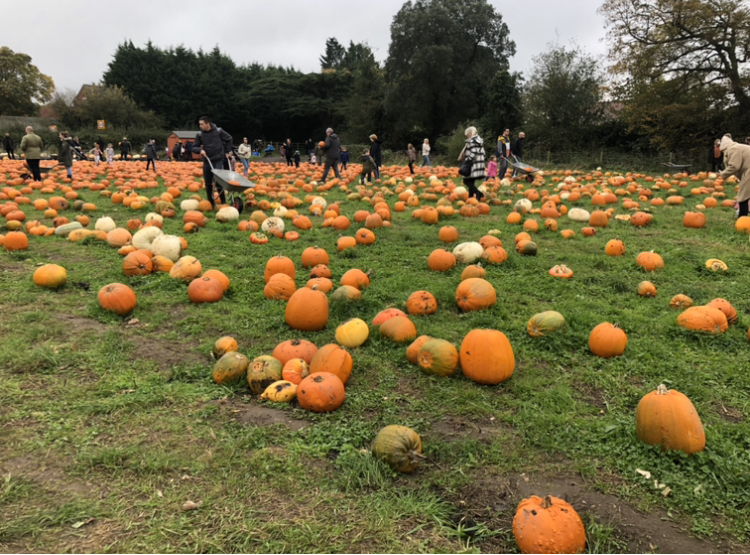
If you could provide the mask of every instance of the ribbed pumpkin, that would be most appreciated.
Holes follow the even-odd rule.
[[[288,301],[297,289],[294,280],[285,274],[274,274],[265,286],[264,290],[264,294],[267,299]]]
[[[198,277],[202,274],[202,266],[199,260],[192,256],[183,256],[177,261],[171,269],[169,274],[171,278],[187,280],[188,281],[192,280]]]
[[[434,314],[437,309],[437,302],[434,296],[427,291],[416,291],[409,296],[406,304],[407,312],[411,315],[427,315]]]
[[[637,291],[638,295],[646,297],[654,297],[658,294],[655,286],[652,282],[648,281],[641,281],[637,287]]]
[[[343,383],[336,375],[329,372],[319,372],[321,373],[311,374],[302,380],[297,388],[297,398],[299,403],[302,408],[316,412],[329,412],[335,410],[341,406],[345,399],[345,389]]]
[[[333,289],[334,285],[330,279],[322,277],[316,277],[318,278],[313,278],[308,281],[305,286],[310,289],[315,289],[320,292],[327,293]]]
[[[311,362],[309,371],[311,375],[322,372],[328,372],[336,375],[344,385],[348,381],[353,365],[352,357],[344,347],[336,344],[328,344],[320,348],[313,357]]]
[[[705,447],[706,440],[702,423],[694,406],[687,396],[675,390],[668,390],[664,384],[658,386],[657,390],[647,394],[641,399],[636,408],[636,435],[639,440],[651,445],[660,445],[663,450],[678,450],[690,454],[702,451]]]
[[[498,384],[510,378],[515,370],[515,356],[509,340],[501,331],[487,329],[474,329],[466,335],[459,349],[459,360],[463,374],[468,378],[480,384]]]
[[[685,309],[690,308],[694,304],[691,298],[683,294],[676,294],[670,301],[670,307],[676,309]]]
[[[293,281],[296,276],[296,269],[293,261],[280,254],[269,259],[266,264],[264,276],[265,283],[268,283],[272,276],[280,273],[288,275]]]
[[[324,249],[315,246],[313,247],[308,247],[303,251],[301,259],[302,266],[306,268],[311,268],[319,264],[329,265],[329,257],[327,253]]]
[[[272,356],[277,359],[285,365],[289,360],[297,358],[301,359],[309,364],[318,349],[316,345],[309,341],[304,339],[292,339],[281,342],[277,345],[272,352]]]
[[[300,358],[292,358],[285,363],[282,370],[282,379],[298,385],[301,381],[303,379],[309,375],[309,364],[304,360]]]
[[[367,339],[369,335],[369,328],[365,322],[358,318],[353,318],[341,324],[336,328],[335,337],[336,341],[341,345],[348,348],[355,348],[363,344]]]
[[[126,229],[122,228],[115,228],[108,232],[107,233],[107,242],[111,247],[118,248],[131,244],[132,240],[132,236],[130,232]]]
[[[286,307],[285,316],[286,322],[291,328],[304,331],[317,331],[325,328],[328,321],[329,313],[329,307],[328,300],[325,294],[315,288],[310,289],[305,287],[295,291],[289,299]]]
[[[406,352],[406,356],[408,361],[412,364],[418,365],[418,353],[421,348],[425,343],[433,338],[427,335],[423,335],[418,337],[407,347]]]
[[[163,272],[168,273],[174,265],[173,261],[161,255],[157,255],[151,258],[152,266],[152,272]]]
[[[486,270],[482,266],[480,262],[475,265],[470,265],[466,267],[463,271],[461,275],[461,281],[471,278],[480,278],[484,279],[486,276]]]
[[[332,278],[332,274],[331,270],[327,266],[323,264],[319,264],[312,268],[309,275],[310,279],[321,277],[328,278],[328,279]]]
[[[395,342],[400,343],[412,340],[417,337],[417,331],[415,325],[405,316],[396,316],[387,320],[380,325],[379,333]]]
[[[224,291],[222,283],[218,280],[211,277],[204,276],[192,280],[188,287],[187,293],[190,301],[195,304],[219,302],[223,297]]]
[[[689,228],[704,228],[706,224],[706,215],[701,212],[685,212],[683,219],[683,226]]]
[[[541,337],[558,330],[562,329],[565,325],[565,318],[561,313],[554,311],[546,311],[534,315],[529,321],[527,325],[527,333],[532,337]]]
[[[272,356],[264,355],[254,358],[247,370],[247,380],[251,391],[256,394],[260,394],[264,392],[267,387],[273,383],[282,379],[282,372],[283,366],[281,362]]]
[[[443,226],[439,232],[438,237],[441,242],[449,243],[458,241],[459,237],[458,231],[455,227],[451,226]]]
[[[501,264],[508,260],[508,254],[506,250],[501,246],[494,245],[492,246],[486,247],[481,256],[482,259],[491,264]]]
[[[426,373],[430,375],[443,376],[449,376],[453,374],[458,364],[459,359],[459,355],[457,350],[453,344],[443,339],[430,339],[424,343],[418,351],[417,360],[418,366]]]
[[[250,362],[247,357],[237,352],[230,351],[221,356],[214,366],[213,373],[213,378],[216,383],[226,385],[237,383],[245,376]]]
[[[636,256],[636,265],[643,268],[646,271],[653,271],[664,267],[664,262],[660,255],[657,254],[652,251],[648,252],[643,252]]]
[[[623,330],[615,325],[606,322],[598,325],[591,332],[589,338],[589,348],[594,355],[604,358],[609,358],[622,355],[627,344],[627,337]]]
[[[414,471],[425,457],[421,455],[422,445],[420,436],[414,431],[408,427],[396,425],[389,425],[380,430],[374,439],[371,448],[373,456],[388,464],[393,470],[403,473],[410,473]]]
[[[496,290],[490,283],[483,279],[479,278],[470,278],[461,282],[456,291],[456,300],[460,309],[465,312],[485,309],[494,305],[497,300]]]
[[[141,276],[150,274],[152,270],[153,266],[150,255],[145,251],[141,250],[137,250],[125,256],[122,263],[122,271],[125,276]]]
[[[549,495],[543,498],[535,496],[523,500],[519,505],[513,521],[513,533],[521,553],[540,553],[544,554],[565,553],[583,553],[585,549],[586,537],[584,526],[579,516],[572,506],[562,499]]]
[[[443,249],[436,249],[428,256],[428,269],[435,271],[448,271],[456,265],[456,258],[450,251]]]
[[[366,273],[358,269],[351,269],[345,272],[340,281],[340,285],[348,285],[356,288],[361,291],[369,286],[369,276],[372,270],[368,270]]]
[[[219,281],[222,285],[224,292],[228,291],[231,286],[231,282],[225,274],[219,270],[215,269],[209,269],[203,273],[202,277],[210,277],[215,279]]]
[[[67,274],[66,269],[61,266],[54,264],[46,264],[36,269],[33,275],[33,281],[37,286],[49,289],[57,289],[65,284],[67,280]]]
[[[126,315],[133,311],[137,303],[135,293],[127,285],[116,283],[111,283],[101,288],[97,294],[97,298],[99,305],[102,309],[110,311],[122,316]]]
[[[227,353],[234,352],[238,352],[239,346],[237,342],[233,337],[229,336],[223,336],[216,341],[212,350],[212,356],[215,358],[219,358]]]
[[[693,306],[688,308],[678,316],[677,322],[679,326],[689,330],[705,332],[713,334],[723,333],[728,327],[728,323],[725,314],[720,310],[713,307],[697,306]]]

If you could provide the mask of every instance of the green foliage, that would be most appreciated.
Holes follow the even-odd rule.
[[[37,115],[39,108],[38,104],[44,103],[50,99],[54,90],[54,83],[51,77],[42,74],[36,66],[31,63],[31,57],[22,53],[17,53],[4,45],[0,50],[0,115],[25,116],[32,116]]]
[[[509,39],[509,31],[500,14],[485,0],[417,0],[406,2],[396,15],[391,26],[391,42],[385,67],[387,87],[386,108],[394,137],[399,142],[414,142],[416,137],[436,137],[450,131],[458,122],[468,120],[478,121],[488,103],[487,83],[498,71],[507,70],[509,57],[515,53],[515,44]]]
[[[554,146],[568,143],[581,144],[592,144],[592,133],[601,121],[602,110],[601,106],[603,79],[603,75],[596,61],[579,48],[568,49],[563,46],[552,46],[549,50],[534,58],[534,66],[524,93],[524,100],[527,134],[543,145]]]
[[[325,53],[320,58],[321,69],[325,70],[328,69],[339,69],[342,65],[345,53],[345,48],[340,44],[336,38],[332,37],[326,40]]]
[[[371,55],[361,62],[353,74],[353,79],[350,92],[343,105],[343,115],[348,139],[358,142],[365,142],[372,132],[382,136],[386,130],[384,103],[386,87],[385,86],[384,71]]]
[[[458,165],[458,157],[465,145],[466,139],[465,130],[472,124],[469,122],[463,122],[458,124],[452,132],[439,138],[436,144],[438,151],[445,154],[440,163],[447,165]],[[495,142],[492,137],[485,137],[483,129],[475,124],[478,134],[484,141],[485,150],[487,154],[494,152],[494,148]],[[489,162],[489,158],[486,158],[486,162]]]
[[[511,73],[505,69],[496,73],[490,82],[488,88],[488,104],[484,110],[484,114],[481,119],[482,127],[493,132],[493,136],[500,136],[506,127],[515,132],[524,121],[523,104],[521,92],[523,77],[518,72]]]

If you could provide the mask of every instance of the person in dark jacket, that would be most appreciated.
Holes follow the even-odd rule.
[[[523,157],[523,145],[525,137],[525,133],[521,132],[518,137],[513,143],[510,150],[512,155],[516,157],[518,161],[522,161]],[[518,176],[518,170],[514,168],[513,177]]]
[[[341,165],[341,169],[344,170],[346,169],[347,165],[350,160],[350,156],[348,152],[346,147],[341,147],[341,153],[340,151],[339,161]]]
[[[716,173],[717,169],[720,170],[723,163],[723,154],[720,149],[720,139],[716,139],[714,143],[708,154],[708,161],[712,168],[711,171]]]
[[[300,156],[300,152],[295,150],[293,158],[295,166],[295,167],[299,168],[301,159]]]
[[[370,155],[374,161],[376,166],[374,171],[375,179],[379,179],[380,175],[380,167],[382,164],[382,155],[381,142],[375,134],[371,134],[369,138],[371,142],[370,149]]]
[[[315,144],[310,137],[306,142],[305,145],[305,150],[307,154],[309,159],[311,159],[313,152],[314,154],[315,148]]]
[[[326,130],[327,137],[322,148],[324,160],[324,168],[321,180],[325,182],[330,168],[332,167],[336,178],[340,179],[341,178],[338,167],[340,151],[340,140],[331,127]]]
[[[106,144],[104,140],[100,137],[95,141],[99,147],[102,152],[105,152],[106,146]]]
[[[232,156],[233,149],[232,136],[223,129],[218,127],[206,116],[202,116],[199,120],[199,126],[201,130],[196,136],[192,148],[194,153],[200,154],[203,165],[203,176],[208,200],[215,208],[215,202],[213,192],[213,176],[212,169],[224,169],[224,159]],[[225,192],[221,188],[219,195],[221,202],[226,204]]]
[[[122,141],[118,143],[120,148],[121,154],[121,160],[127,161],[128,157],[131,147],[130,143],[127,139],[127,137],[123,137]]]
[[[414,174],[414,164],[417,158],[416,150],[413,145],[409,142],[407,149],[408,166],[412,175]]]
[[[60,142],[58,161],[61,164],[66,168],[67,177],[72,180],[73,151],[72,140],[67,131],[64,131],[59,134]]]
[[[147,159],[146,171],[148,171],[150,164],[154,172],[156,172],[155,162],[158,157],[157,149],[156,148],[155,139],[150,139],[143,149],[143,154],[145,154]]]
[[[288,138],[284,144],[285,149],[285,153],[284,155],[286,160],[287,166],[293,166],[294,149],[292,145],[291,139]]]
[[[177,142],[176,142],[172,150],[172,158],[174,161],[178,161],[182,159],[182,151],[183,147],[181,142],[179,141]]]
[[[360,161],[362,165],[361,178],[361,184],[364,185],[365,183],[365,179],[370,182],[372,182],[372,174],[376,167],[375,162],[371,156],[369,149],[365,149],[362,156]]]
[[[15,160],[14,150],[15,145],[13,140],[9,133],[6,133],[3,142],[3,149],[7,152],[9,159]]]

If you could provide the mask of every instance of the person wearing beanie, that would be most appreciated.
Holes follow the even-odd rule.
[[[725,169],[720,174],[721,178],[725,180],[729,177],[735,175],[738,179],[738,190],[736,198],[738,204],[739,210],[738,216],[747,216],[749,212],[748,207],[748,201],[750,201],[750,145],[734,142],[729,135],[724,135],[720,143],[720,149],[724,156]]]

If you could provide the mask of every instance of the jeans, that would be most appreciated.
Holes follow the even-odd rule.
[[[333,160],[326,158],[324,161],[324,168],[321,180],[325,182],[330,168],[332,167],[334,172],[335,177],[340,179],[341,178],[338,167],[338,160]]]
[[[430,159],[428,155],[423,155],[423,162],[421,167],[424,167],[425,165],[429,167],[431,166],[430,161]]]
[[[203,175],[207,196],[207,200],[211,203],[212,207],[215,206],[213,191],[213,186],[214,178],[211,167],[208,160],[204,159],[203,162]],[[224,165],[223,159],[211,161],[213,168],[218,170],[223,169]],[[223,205],[227,202],[223,188],[217,187],[219,190],[219,197]]]
[[[243,162],[245,176],[247,177],[249,169],[249,159],[243,158],[241,158],[242,164]]]
[[[372,172],[363,172],[361,175],[361,184],[365,185],[365,179],[369,180],[367,181],[372,182]]]
[[[469,194],[469,198],[474,196],[481,201],[484,196],[482,192],[478,190],[475,184],[476,178],[464,178],[463,181],[464,185],[468,188]]]
[[[31,171],[33,178],[34,182],[41,182],[42,180],[40,170],[40,159],[27,159],[27,163]]]
[[[154,172],[156,172],[155,161],[157,160],[148,158],[147,161],[146,170],[147,172],[149,168],[149,164],[151,164]]]
[[[67,177],[71,179],[72,179],[72,167],[68,166],[66,167]]]

